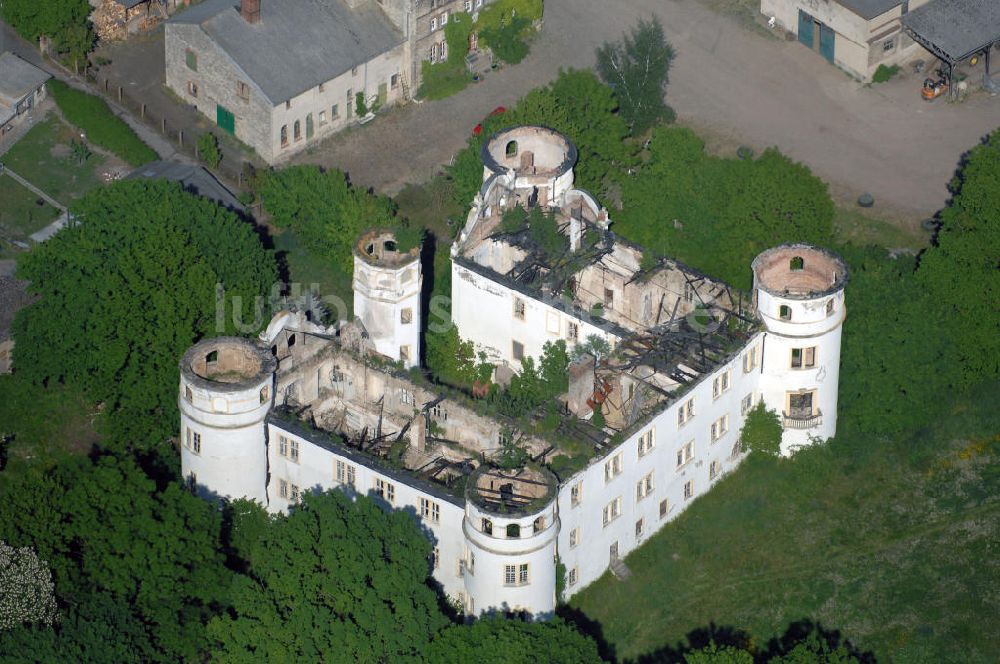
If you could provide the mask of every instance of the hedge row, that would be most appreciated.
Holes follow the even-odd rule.
[[[103,99],[72,88],[58,80],[50,80],[49,91],[68,122],[76,126],[86,134],[87,139],[96,145],[108,150],[133,166],[139,166],[156,160],[159,156],[142,141],[129,125],[114,115]]]

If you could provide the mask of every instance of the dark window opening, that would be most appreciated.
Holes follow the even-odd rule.
[[[790,264],[790,270],[795,271],[802,270],[804,267],[804,261],[802,257],[796,256],[791,259]]]
[[[296,341],[296,334],[292,334],[288,337],[287,344],[289,348],[295,345]]]
[[[512,157],[517,155],[518,151],[518,145],[516,141],[511,141],[507,143],[505,149],[505,153],[507,157]]]
[[[213,363],[218,361],[218,350],[210,352],[206,356],[206,362]]]
[[[791,310],[789,306],[785,305],[781,305],[779,308],[779,318],[782,320],[791,320]]]
[[[520,524],[509,524],[506,528],[506,534],[507,538],[520,538]]]

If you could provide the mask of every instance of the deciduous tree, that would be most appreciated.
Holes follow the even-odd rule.
[[[640,19],[636,26],[618,42],[607,42],[597,49],[597,71],[603,81],[611,86],[620,102],[622,115],[635,135],[641,133],[661,120],[672,121],[674,114],[664,101],[670,65],[674,54],[673,49],[665,37],[659,20],[655,17],[649,21]]]
[[[449,627],[435,637],[428,648],[427,660],[439,664],[463,664],[474,662],[485,664],[532,664],[536,662],[544,662],[548,664],[598,664],[603,661],[598,654],[597,644],[590,638],[576,630],[573,626],[559,619],[543,622],[528,622],[495,616],[481,619],[470,625],[457,625]]]

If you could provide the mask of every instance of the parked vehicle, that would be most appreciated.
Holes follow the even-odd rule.
[[[931,101],[935,99],[949,90],[950,84],[948,77],[940,69],[936,71],[938,78],[927,77],[924,81],[921,95],[924,100]]]

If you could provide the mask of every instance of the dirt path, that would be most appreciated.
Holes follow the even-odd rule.
[[[834,193],[846,198],[871,190],[884,214],[888,209],[912,220],[923,219],[942,207],[948,198],[947,186],[963,153],[1000,124],[1000,99],[979,95],[962,104],[924,103],[917,93],[918,82],[914,76],[867,89],[798,44],[763,38],[693,0],[633,0],[611,3],[601,0],[547,0],[545,27],[527,59],[446,100],[415,105],[393,112],[369,125],[337,137],[297,160],[342,168],[358,183],[394,193],[407,183],[425,181],[463,145],[472,127],[495,106],[510,104],[526,92],[555,78],[560,67],[592,67],[595,48],[604,41],[617,38],[640,17],[658,16],[677,52],[667,96],[682,122],[705,129],[724,142],[762,148],[775,145],[831,183]]]

